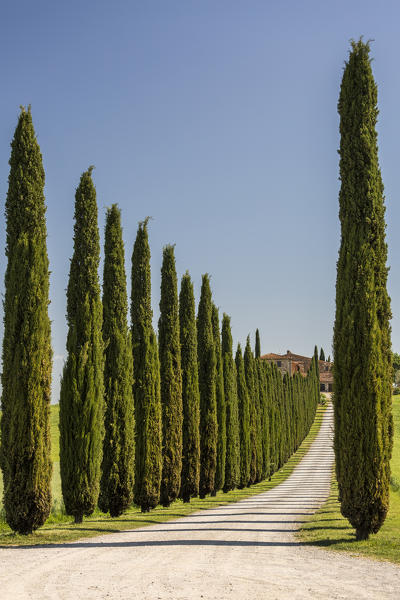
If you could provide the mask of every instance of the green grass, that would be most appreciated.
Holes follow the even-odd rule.
[[[393,410],[395,429],[393,455],[391,463],[392,477],[389,512],[384,524],[379,532],[375,535],[371,535],[369,540],[363,541],[355,541],[355,531],[340,513],[340,505],[337,499],[338,489],[336,479],[333,475],[330,496],[318,512],[313,515],[303,526],[298,535],[301,540],[306,543],[334,550],[350,552],[354,555],[364,556],[381,560],[386,560],[400,564],[400,553],[399,548],[400,538],[400,396],[393,396]]]
[[[0,521],[0,546],[17,545],[33,545],[65,542],[107,533],[116,532],[142,527],[146,525],[161,523],[187,515],[196,511],[230,504],[273,488],[287,479],[297,465],[308,451],[319,430],[326,407],[319,405],[316,418],[309,433],[298,450],[280,470],[272,476],[271,481],[264,481],[249,488],[233,491],[228,493],[218,492],[216,497],[208,497],[202,500],[195,498],[188,504],[183,504],[180,500],[176,501],[168,508],[158,507],[150,513],[143,514],[135,506],[130,509],[119,518],[111,518],[97,510],[91,517],[86,518],[82,524],[75,525],[70,518],[55,509],[44,526],[33,534],[26,536],[22,536],[13,533],[4,521]],[[58,440],[57,413],[58,407],[52,407],[52,431],[54,435],[53,441],[53,458],[58,458]],[[56,501],[59,497],[59,474],[58,463],[54,465],[53,486],[53,495]]]

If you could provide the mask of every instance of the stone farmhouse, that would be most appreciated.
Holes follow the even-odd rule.
[[[289,349],[287,353],[282,355],[271,353],[261,356],[261,359],[275,363],[282,374],[289,373],[291,376],[297,372],[305,376],[311,365],[312,358],[299,355],[292,353]],[[331,362],[319,360],[320,382],[320,392],[333,392],[333,363]]]

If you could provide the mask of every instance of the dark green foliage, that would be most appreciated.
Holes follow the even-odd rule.
[[[183,437],[181,487],[180,496],[184,502],[189,502],[191,497],[197,496],[199,492],[200,460],[200,435],[199,431],[200,421],[200,401],[198,375],[197,350],[197,335],[193,286],[189,274],[187,272],[182,278],[179,302],[180,337],[181,347],[182,387],[183,417]]]
[[[324,361],[325,361],[325,354],[323,349],[321,346],[319,360]]]
[[[1,456],[4,486],[4,506],[7,523],[14,531],[26,535],[42,525],[50,513],[51,499],[50,485],[51,479],[49,413],[52,360],[50,325],[48,314],[49,276],[46,236],[44,185],[45,177],[40,149],[35,136],[30,108],[26,112],[22,107],[11,148],[9,183],[5,211],[7,232],[6,245],[7,266],[5,277],[3,359],[2,385]]]
[[[133,501],[134,466],[134,427],[133,372],[132,351],[127,318],[128,306],[126,284],[125,263],[120,214],[119,208],[115,204],[107,210],[105,232],[105,247],[103,281],[103,339],[105,347],[104,381],[105,413],[105,434],[103,446],[102,474],[100,487],[99,506],[104,512],[109,511],[112,518],[121,515]]]
[[[75,196],[74,252],[71,261],[67,295],[67,321],[68,325],[67,348],[67,358],[62,377],[60,397],[60,467],[63,497],[67,514],[73,515],[76,522],[81,522],[84,515],[89,516],[94,510],[98,502],[102,454],[104,405],[103,374],[104,362],[102,332],[102,308],[98,272],[100,250],[97,217],[96,191],[92,179],[92,166],[81,177]]]
[[[161,289],[159,331],[159,346],[161,389],[162,421],[163,451],[163,463],[160,496],[161,504],[166,507],[178,497],[181,483],[182,457],[182,381],[178,297],[174,250],[174,246],[165,246],[163,254],[163,262],[161,272]]]
[[[239,427],[238,397],[237,392],[236,369],[233,357],[232,348],[232,339],[230,321],[230,317],[224,313],[222,323],[222,356],[224,387],[226,410],[226,450],[225,479],[223,489],[224,493],[234,489],[239,485],[240,469],[240,450]]]
[[[150,258],[150,252],[147,229],[148,219],[139,224],[132,256],[131,326],[134,375],[134,392],[136,435],[135,477],[135,488],[134,493],[135,503],[141,507],[142,512],[147,512],[159,503],[162,465],[162,434],[160,384],[160,373],[157,341],[152,325]]]
[[[250,414],[249,397],[247,389],[242,351],[239,343],[238,345],[235,359],[237,378],[238,408],[239,418],[240,463],[240,470],[238,487],[243,488],[249,485],[250,479],[251,446],[250,443]]]
[[[226,447],[226,410],[224,384],[223,366],[219,322],[219,314],[216,306],[212,303],[212,322],[214,343],[216,360],[216,391],[217,413],[218,432],[217,447],[217,461],[215,479],[213,494],[224,487],[225,477]]]
[[[263,480],[269,476],[270,468],[270,455],[269,422],[268,399],[269,388],[268,390],[267,367],[268,363],[263,363],[260,359],[256,359],[256,368],[258,380],[259,394],[260,430],[261,458],[261,480]]]
[[[261,347],[259,330],[257,328],[255,336],[255,357],[256,359],[260,358],[261,354]]]
[[[249,401],[250,427],[250,475],[249,484],[253,484],[259,480],[259,473],[258,469],[259,463],[259,440],[258,436],[259,432],[258,423],[258,382],[256,382],[255,373],[255,365],[253,353],[252,354],[250,343],[250,338],[248,335],[244,355],[244,368]]]
[[[369,55],[369,43],[352,42],[352,49],[344,70],[338,106],[340,117],[340,169],[341,187],[339,196],[341,231],[341,240],[337,270],[336,297],[336,313],[334,333],[335,418],[335,439],[336,470],[342,513],[355,528],[357,539],[366,539],[370,533],[377,533],[384,521],[389,507],[389,485],[393,427],[391,413],[391,348],[389,320],[391,316],[390,303],[386,288],[387,280],[385,229],[383,187],[378,161],[376,124],[378,112],[377,105],[377,88],[373,78]]]
[[[218,433],[216,391],[216,362],[212,323],[212,305],[210,284],[208,273],[202,276],[202,283],[197,322],[199,383],[200,397],[200,455],[201,459],[199,492],[200,498],[204,498],[207,493],[214,491],[217,455],[217,439]]]

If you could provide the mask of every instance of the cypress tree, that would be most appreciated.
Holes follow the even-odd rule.
[[[240,450],[239,427],[238,398],[237,391],[236,370],[232,350],[232,339],[230,321],[230,317],[224,313],[222,323],[222,357],[224,386],[226,409],[226,450],[225,479],[223,489],[224,493],[234,489],[239,485],[240,467]]]
[[[256,328],[255,341],[255,357],[256,359],[260,358],[261,354],[261,347],[259,330],[257,329]]]
[[[258,434],[257,421],[258,417],[257,412],[257,405],[254,368],[254,358],[250,344],[250,338],[248,335],[244,353],[244,368],[249,401],[250,427],[250,474],[249,485],[254,484],[257,480],[258,470],[257,472],[258,462]]]
[[[160,496],[161,473],[162,467],[162,421],[160,389],[160,371],[157,341],[152,325],[150,255],[147,226],[148,218],[139,224],[132,256],[131,324],[132,346],[133,357],[134,379],[133,389],[135,408],[136,442],[134,499],[136,504],[141,507],[142,512],[147,512],[158,504]]]
[[[49,268],[46,244],[46,232],[44,186],[45,177],[40,149],[36,139],[29,106],[28,111],[22,108],[11,146],[9,184],[5,209],[7,234],[6,241],[7,267],[5,277],[3,358],[2,386],[1,453],[1,466],[3,471],[5,516],[9,526],[18,533],[27,534],[41,526],[49,515],[51,503],[51,474],[49,413],[52,360],[50,321],[48,316]]]
[[[91,177],[93,166],[81,175],[75,198],[74,252],[71,261],[67,295],[67,322],[68,326],[67,347],[67,358],[62,377],[60,396],[60,467],[63,498],[67,514],[74,516],[76,524],[82,522],[83,515],[88,516],[93,512],[97,504],[99,494],[104,426],[103,372],[104,362],[102,332],[102,308],[98,272],[100,250],[97,217],[96,191]]]
[[[249,399],[245,376],[243,356],[240,344],[238,344],[235,359],[237,378],[238,407],[239,417],[240,462],[240,474],[238,487],[241,489],[249,485],[250,479],[251,445],[250,447],[250,412]]]
[[[218,427],[217,418],[216,389],[216,362],[212,323],[212,305],[210,283],[208,273],[202,276],[202,283],[197,322],[198,346],[198,357],[200,404],[200,477],[199,492],[200,498],[204,498],[207,493],[211,493],[214,489],[216,468]]]
[[[224,384],[223,366],[219,322],[219,314],[216,306],[212,303],[212,321],[213,333],[216,361],[216,391],[217,413],[218,432],[217,445],[217,459],[215,480],[215,484],[213,494],[224,487],[225,477],[226,449],[226,410]]]
[[[385,230],[383,186],[378,161],[376,124],[378,112],[377,105],[377,87],[373,78],[368,43],[352,42],[352,49],[344,70],[338,105],[340,120],[340,169],[341,187],[339,196],[341,232],[341,241],[337,266],[336,299],[336,312],[334,332],[335,422],[334,444],[341,511],[356,530],[356,539],[367,539],[370,533],[376,533],[384,522],[388,509],[389,499],[390,460],[392,447],[391,384],[390,300],[387,293],[387,246],[385,240]]]
[[[321,346],[319,360],[324,361],[325,361],[325,354],[323,349]]]
[[[184,502],[189,502],[191,497],[197,496],[199,492],[200,460],[200,403],[197,356],[197,335],[193,286],[189,273],[186,272],[181,281],[181,288],[179,300],[179,310],[182,378],[183,426],[182,438],[183,442],[182,459],[181,489],[180,495]]]
[[[105,413],[105,434],[103,446],[102,474],[100,487],[99,506],[104,512],[109,511],[112,518],[121,515],[133,501],[134,466],[134,426],[133,375],[132,349],[127,319],[128,303],[127,299],[124,246],[122,236],[120,212],[116,204],[107,210],[105,232],[105,246],[103,280],[103,339],[105,347],[104,381]]]
[[[160,500],[163,506],[168,506],[178,497],[181,481],[182,459],[182,381],[178,297],[174,250],[173,246],[168,245],[164,248],[161,275],[161,289],[159,331],[159,347],[161,386],[162,423],[163,449],[163,463],[160,496]]]

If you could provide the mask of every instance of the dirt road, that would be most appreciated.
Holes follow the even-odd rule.
[[[0,599],[81,600],[101,599],[190,600],[318,599],[383,599],[400,597],[400,568],[396,566],[334,553],[302,545],[294,539],[293,532],[310,511],[314,511],[328,495],[333,458],[332,445],[332,409],[328,408],[319,434],[309,452],[288,480],[275,489],[230,506],[199,512],[173,522],[61,545],[46,547],[0,549]]]

